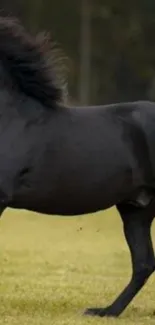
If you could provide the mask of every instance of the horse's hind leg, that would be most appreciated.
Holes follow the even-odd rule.
[[[123,221],[125,238],[126,238],[131,253],[132,265],[132,269],[133,271],[131,280],[127,286],[114,302],[106,308],[94,308],[86,310],[85,314],[90,315],[94,315],[102,317],[105,316],[119,316],[124,310],[135,296],[140,290],[143,286],[151,274],[155,269],[155,262],[153,249],[152,244],[150,230],[151,232],[151,225],[153,218],[153,213],[155,213],[155,200],[153,200],[148,207],[142,208],[138,208],[131,205],[121,204],[117,206]]]

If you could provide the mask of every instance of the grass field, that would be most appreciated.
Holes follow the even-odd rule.
[[[108,324],[135,325],[141,324],[150,325],[155,323],[155,275],[151,278],[145,287],[119,319],[104,319],[81,316],[86,307],[104,306],[110,303],[127,283],[130,276],[130,259],[127,247],[123,237],[121,221],[114,208],[103,213],[74,218],[52,217],[34,214],[26,211],[6,210],[0,222],[0,300],[0,325],[67,325]],[[155,227],[153,233],[155,234]]]

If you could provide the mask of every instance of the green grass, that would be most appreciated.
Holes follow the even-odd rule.
[[[149,325],[154,324],[155,318],[154,314],[155,310],[155,276],[151,278],[145,287],[119,319],[104,319],[81,316],[86,307],[105,306],[111,302],[127,283],[131,273],[129,252],[123,237],[121,221],[114,208],[103,213],[74,218],[52,217],[34,214],[26,211],[6,210],[0,222],[0,325],[67,325],[108,324],[112,325],[119,324],[142,324]],[[155,234],[155,227],[153,233]]]

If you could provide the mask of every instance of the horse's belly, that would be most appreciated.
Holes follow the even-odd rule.
[[[47,190],[47,186],[42,185],[42,188],[37,188],[31,192],[23,193],[23,207],[32,210],[39,212],[50,214],[65,215],[76,215],[96,212],[97,211],[106,209],[125,199],[128,194],[131,190],[132,184],[132,176],[129,170],[125,170],[112,175],[107,178],[105,173],[101,174],[101,178],[92,176],[91,178],[87,178],[85,174],[85,178],[75,179],[68,177],[68,182],[58,185],[52,189]],[[22,197],[18,199],[18,203],[22,202]]]

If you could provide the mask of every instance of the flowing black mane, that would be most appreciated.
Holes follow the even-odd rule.
[[[19,22],[17,19],[11,18],[4,18],[0,17],[0,61],[5,70],[9,75],[9,81],[8,85],[24,93],[40,101],[44,105],[48,107],[54,108],[57,101],[62,101],[63,90],[61,86],[59,86],[57,80],[56,65],[62,64],[59,51],[55,48],[50,39],[49,35],[40,34],[35,37],[29,34]]]

